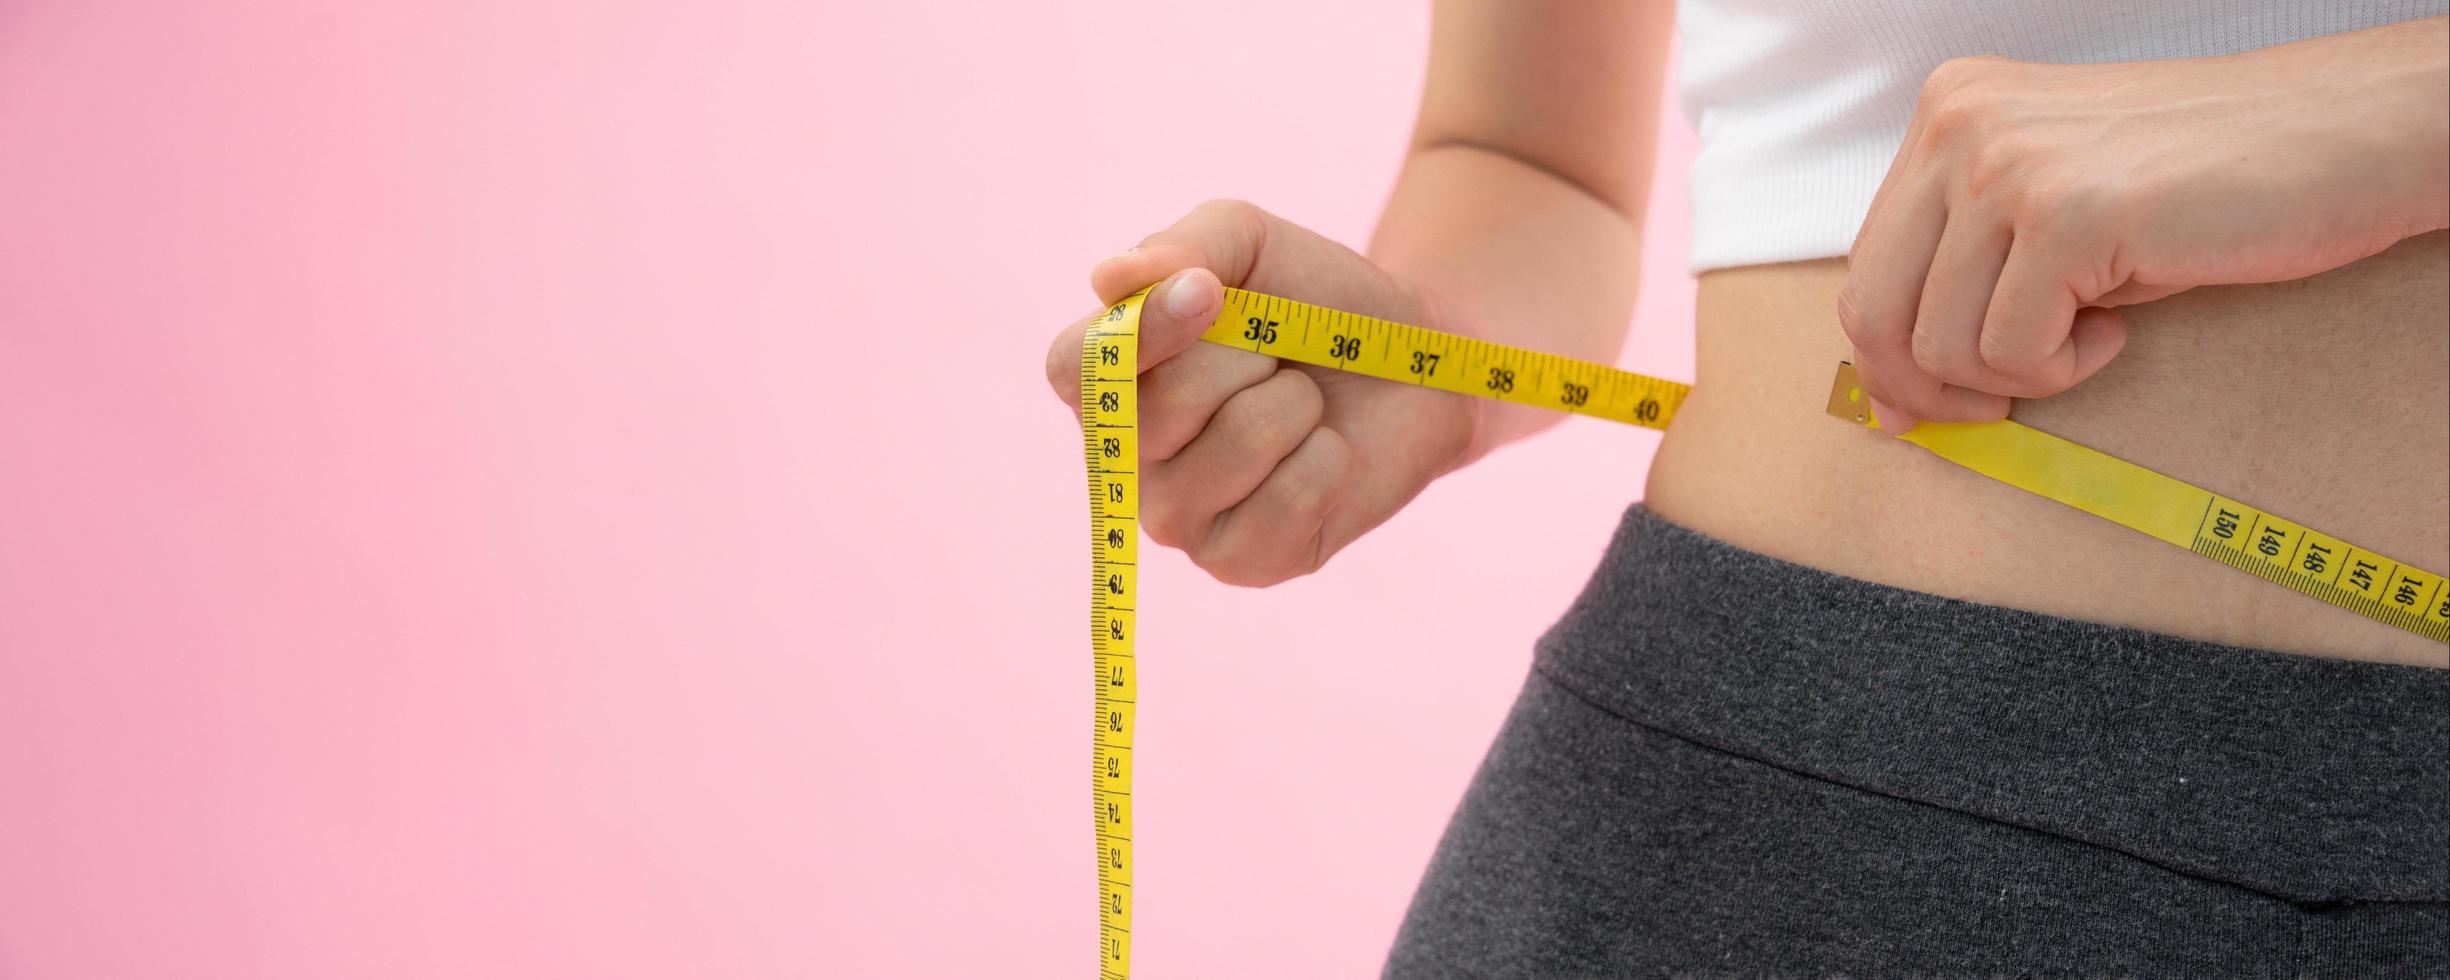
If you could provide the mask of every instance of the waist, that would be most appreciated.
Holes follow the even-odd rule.
[[[1915,448],[1826,418],[1820,411],[1835,364],[1850,352],[1833,312],[1842,259],[1715,271],[1703,277],[1697,304],[1695,390],[1659,449],[1646,500],[1662,516],[1750,550],[1843,575],[1959,599],[2221,643],[2314,655],[2442,666],[2450,656],[2444,647],[2226,568],[2123,528],[1967,472]],[[2122,356],[2090,381],[2056,397],[2018,403],[2018,420],[2441,572],[2450,571],[2450,356],[2450,235],[2413,238],[2381,255],[2308,280],[2270,285],[2207,288],[2126,310],[2132,329]]]

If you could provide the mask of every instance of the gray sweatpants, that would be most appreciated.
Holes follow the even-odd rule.
[[[1384,969],[1386,978],[1888,976],[2450,976],[2450,671],[2316,659],[2209,644],[1973,604],[1847,579],[1744,551],[1633,508],[1584,595],[1540,642],[1527,684],[1440,844]]]

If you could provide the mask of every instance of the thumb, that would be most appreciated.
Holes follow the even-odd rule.
[[[2086,305],[2102,307],[2114,307],[2152,302],[2185,291],[2187,287],[2180,285],[2149,283],[2130,280],[2092,300]]]
[[[1222,287],[1216,276],[1204,269],[1190,269],[1173,274],[1153,287],[1142,305],[1136,373],[1143,372],[1191,347],[1212,322],[1223,305]],[[1101,308],[1063,330],[1047,351],[1045,374],[1056,397],[1079,409],[1081,361],[1086,334],[1109,313],[1110,308]]]
[[[1138,370],[1144,372],[1191,347],[1212,325],[1223,304],[1222,284],[1215,274],[1203,268],[1192,268],[1174,274],[1152,288],[1141,308]]]
[[[2120,352],[2128,336],[2128,324],[2123,314],[2116,310],[2097,306],[2088,306],[2076,311],[2067,344],[2074,349],[2074,381],[2069,382],[2071,386],[2093,376]]]

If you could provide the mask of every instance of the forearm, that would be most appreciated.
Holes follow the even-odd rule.
[[[1443,328],[1565,356],[1602,361],[1611,360],[1626,338],[1638,273],[1640,213],[1648,191],[1673,5],[1652,0],[1437,0],[1422,106],[1409,159],[1371,244],[1371,259],[1418,294]],[[1458,465],[1556,421],[1557,414],[1475,398],[1474,433]]]
[[[2416,233],[2450,228],[2450,17],[2438,16],[2359,33],[2371,35],[2381,53],[2393,60],[2386,75],[2395,86],[2394,121],[2388,124],[2398,134],[2418,187],[2411,211]]]
[[[1626,338],[1634,303],[1640,250],[1639,217],[1534,164],[1493,149],[1467,143],[1449,142],[1419,147],[1408,162],[1374,236],[1370,257],[1418,291],[1444,327],[1460,327],[1482,338],[1585,360],[1612,361]],[[1560,414],[1492,400],[1477,400],[1480,411],[1472,446],[1460,462],[1466,463],[1563,418]]]
[[[2450,227],[2450,18],[2438,16],[2274,46],[2236,56],[2301,91],[2320,93],[2331,110],[2322,114],[2335,129],[2328,138],[2355,151],[2354,170],[2373,192],[2392,196],[2404,228],[2394,230],[2399,238]]]

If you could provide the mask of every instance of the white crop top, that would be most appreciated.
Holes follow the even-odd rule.
[[[1679,0],[1679,101],[1700,143],[1688,180],[1692,214],[1690,266],[1695,270],[1845,255],[1905,132],[1926,75],[1953,57],[1993,54],[2026,61],[2073,63],[2168,59],[2222,54],[2441,14],[2450,0],[2056,0],[1987,3],[1954,0]]]

